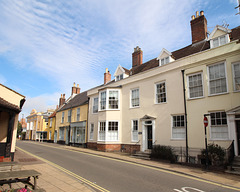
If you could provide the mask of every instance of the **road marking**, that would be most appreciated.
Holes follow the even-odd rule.
[[[192,188],[192,187],[182,187],[181,190],[178,190],[178,189],[174,189],[174,191],[177,191],[177,192],[190,192],[187,190],[186,189],[191,189],[191,192],[193,190],[198,192],[206,192],[198,189],[200,189]],[[182,190],[182,191],[181,191]]]
[[[102,192],[111,192],[98,185],[93,182],[90,181],[70,171],[56,164],[41,157],[35,155],[29,152],[24,150],[25,149],[21,149],[21,148],[16,146],[16,148],[36,158],[40,159],[40,160],[49,164],[58,169],[79,180],[96,189]]]
[[[175,171],[166,170],[163,168],[158,168],[147,165],[145,165],[133,162],[130,162],[126,160],[115,159],[114,157],[108,157],[95,154],[92,154],[87,152],[77,151],[72,149],[52,146],[38,143],[34,142],[32,143],[36,144],[41,145],[51,148],[55,148],[63,150],[67,150],[72,151],[77,153],[88,154],[86,155],[102,158],[112,160],[119,162],[122,162],[128,164],[135,165],[137,166],[146,168],[162,172],[167,173],[174,175],[175,175],[198,181],[210,184],[224,188],[233,190],[240,191],[240,189],[239,188],[226,185],[214,182],[215,181],[210,181],[199,178],[193,176],[187,175],[185,175],[181,173],[173,172]]]

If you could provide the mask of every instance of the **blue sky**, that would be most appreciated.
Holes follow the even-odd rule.
[[[26,96],[26,102],[23,108],[23,112],[26,117],[34,107],[38,111],[43,111],[49,108],[55,108],[62,92],[69,98],[73,82],[79,84],[82,92],[103,83],[103,76],[105,68],[109,68],[112,77],[118,65],[130,69],[132,62],[132,54],[134,47],[139,46],[143,51],[143,62],[157,57],[163,48],[173,51],[191,44],[191,38],[190,21],[195,12],[203,10],[208,22],[208,30],[211,31],[216,25],[229,24],[230,29],[239,26],[240,15],[235,15],[238,10],[234,9],[237,5],[237,0],[130,0],[63,0],[59,1],[43,0],[0,0],[0,83]]]

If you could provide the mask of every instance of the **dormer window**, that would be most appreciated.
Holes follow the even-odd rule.
[[[116,70],[114,75],[115,77],[115,81],[118,81],[123,79],[129,76],[130,72],[129,70],[125,68],[120,65],[119,65]]]
[[[158,61],[159,59],[159,66],[162,66],[171,62],[174,61],[173,56],[172,58],[172,53],[163,48],[157,59]]]
[[[210,48],[215,48],[221,46],[230,42],[229,33],[232,31],[228,29],[221,26],[219,26],[217,25],[209,36],[208,40],[210,41]]]
[[[162,59],[161,60],[161,66],[166,64],[169,63],[169,57],[169,56]]]
[[[213,48],[223,45],[227,43],[227,35],[225,35],[212,39],[212,48]]]
[[[116,81],[118,81],[122,79],[123,79],[123,74],[119,74],[121,75],[116,76]]]

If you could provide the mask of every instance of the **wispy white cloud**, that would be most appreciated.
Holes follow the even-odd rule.
[[[0,1],[0,56],[8,54],[8,59],[12,61],[16,67],[30,71],[43,81],[48,80],[57,87],[61,87],[61,91],[69,93],[73,82],[79,83],[82,90],[86,90],[103,82],[103,75],[105,67],[108,67],[113,74],[118,64],[131,69],[131,54],[135,46],[139,45],[142,49],[144,53],[144,60],[146,61],[158,56],[162,48],[172,51],[187,45],[191,43],[190,18],[196,11],[208,6],[210,1],[199,1],[195,0],[191,1],[166,0],[135,0],[131,1],[127,0],[90,0],[55,1],[41,0],[36,1],[26,0],[9,0],[7,1]],[[57,104],[56,95],[52,96],[47,93],[35,98],[28,93],[30,101],[24,105],[33,107],[35,104],[46,107],[48,98],[55,98],[51,101]],[[55,92],[55,90],[49,90],[49,92]],[[33,82],[27,82],[34,84],[34,79]]]

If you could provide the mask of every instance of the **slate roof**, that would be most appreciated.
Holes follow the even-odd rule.
[[[19,113],[21,110],[18,106],[11,103],[7,101],[0,97],[0,107],[7,108],[5,109],[12,110]]]
[[[88,103],[88,100],[87,91],[83,92],[78,94],[74,97],[66,104],[60,109],[59,108],[58,112],[61,111],[72,108],[83,105]]]

